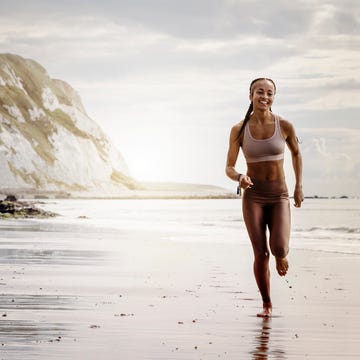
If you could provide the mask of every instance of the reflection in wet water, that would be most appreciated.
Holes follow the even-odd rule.
[[[97,249],[80,248],[87,244],[88,233],[69,232],[69,228],[63,229],[59,226],[44,223],[38,224],[29,222],[9,221],[0,225],[1,234],[0,239],[0,359],[29,359],[51,358],[42,353],[44,347],[38,344],[52,344],[69,341],[69,335],[75,331],[72,319],[74,312],[89,311],[89,299],[85,296],[80,296],[71,286],[72,278],[65,277],[72,274],[66,269],[74,269],[73,266],[84,268],[101,265],[108,256],[108,252]],[[58,285],[67,291],[58,294]]]
[[[75,302],[78,302],[79,298],[74,296],[58,295],[53,295],[23,294],[11,294],[0,294],[0,308],[2,312],[15,309],[18,310],[75,310]]]
[[[40,322],[35,320],[6,320],[2,319],[0,322],[0,339],[2,351],[7,354],[14,353],[21,354],[21,352],[27,351],[34,347],[41,342],[60,342],[63,337],[63,334],[69,330],[65,324]]]
[[[253,353],[253,359],[256,360],[266,360],[268,359],[269,349],[269,343],[271,328],[271,319],[265,318],[263,319],[262,320],[262,325],[260,331],[260,333],[256,335],[255,340],[255,349]]]
[[[0,264],[24,264],[22,263],[31,264],[51,264],[58,265],[67,264],[76,265],[77,263],[86,264],[93,263],[97,261],[101,261],[106,254],[98,251],[63,250],[55,249],[50,249],[42,250],[32,249],[0,248]]]
[[[54,322],[49,322],[41,319],[40,313],[43,311],[51,311],[76,310],[75,304],[78,302],[78,297],[62,295],[12,294],[0,294],[0,307],[1,311],[0,330],[0,344],[3,352],[9,356],[20,354],[26,352],[27,356],[34,350],[36,345],[40,343],[45,343],[60,342],[70,330],[68,326],[64,323]],[[16,314],[20,315],[21,319],[13,318],[16,309]]]
[[[282,360],[286,359],[286,353],[281,349],[279,349],[279,345],[275,341],[270,345],[271,332],[274,332],[274,329],[272,329],[272,318],[264,318],[261,323],[260,332],[256,334],[254,344],[255,342],[255,349],[251,352],[253,360],[268,360],[269,358],[273,359]]]

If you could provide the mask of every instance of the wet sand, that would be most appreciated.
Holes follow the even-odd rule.
[[[168,234],[148,231],[95,232],[79,227],[66,230],[34,221],[1,224],[0,260],[0,359],[135,359],[346,359],[359,359],[360,284],[358,280],[359,256],[314,251],[292,250],[289,258],[291,271],[284,279],[276,275],[275,264],[272,259],[272,287],[274,317],[266,321],[255,316],[262,306],[252,274],[252,254],[249,246],[231,243],[178,241],[170,240]]]

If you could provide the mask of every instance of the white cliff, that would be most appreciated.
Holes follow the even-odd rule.
[[[25,188],[48,191],[87,191],[100,193],[123,192],[137,188],[138,184],[130,176],[126,163],[118,151],[95,122],[87,116],[79,96],[71,86],[60,80],[51,79],[44,68],[34,61],[10,54],[0,54],[0,189],[9,188]]]

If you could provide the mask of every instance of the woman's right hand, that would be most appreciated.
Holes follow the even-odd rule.
[[[239,179],[239,186],[244,189],[250,188],[253,184],[250,177],[246,175],[241,175]]]

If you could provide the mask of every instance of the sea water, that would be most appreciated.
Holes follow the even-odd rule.
[[[141,234],[152,233],[168,241],[236,242],[244,244],[250,244],[248,238],[242,216],[241,199],[227,199],[155,200],[151,199],[139,200],[110,199],[106,200],[70,199],[45,200],[41,205],[44,209],[56,212],[62,216],[49,219],[33,220],[16,220],[0,222],[0,226],[3,231],[16,229],[44,231],[64,231],[81,233],[82,229],[87,233],[106,233],[110,236],[122,231]],[[296,208],[291,204],[292,219],[291,232],[291,248],[330,252],[360,254],[360,199],[306,199],[301,208]]]

